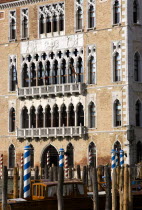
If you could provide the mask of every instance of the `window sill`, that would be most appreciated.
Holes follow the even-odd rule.
[[[92,31],[96,29],[96,27],[91,27],[93,28],[87,28],[87,31]]]
[[[22,40],[20,41],[29,40],[29,37],[25,37],[20,39]]]
[[[15,39],[9,39],[9,42],[16,42],[17,41],[16,37]]]
[[[112,28],[113,27],[121,26],[121,23],[116,23],[118,24],[112,24]]]
[[[122,126],[113,126],[114,129],[118,129],[122,128]]]
[[[122,81],[113,81],[113,83],[122,83]]]
[[[80,33],[84,31],[84,29],[76,29],[75,32],[77,33],[81,32]]]

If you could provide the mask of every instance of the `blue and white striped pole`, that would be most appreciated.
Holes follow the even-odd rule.
[[[122,150],[120,150],[120,166],[123,167],[124,165],[124,151]]]
[[[116,164],[115,151],[113,148],[111,151],[111,166],[112,170],[116,168]]]
[[[118,151],[116,149],[115,154],[115,162],[117,168],[118,166]]]
[[[64,149],[62,148],[60,149],[59,150],[59,167],[64,167]]]
[[[31,148],[30,146],[25,146],[24,149],[24,198],[26,198],[30,197],[30,186],[31,170],[31,156],[30,152]]]

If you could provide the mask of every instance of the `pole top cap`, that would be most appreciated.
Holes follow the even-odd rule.
[[[32,149],[30,145],[29,147],[28,145],[24,147],[24,150],[31,150]]]
[[[59,149],[59,153],[63,153],[64,155],[64,150],[65,149],[61,148]]]

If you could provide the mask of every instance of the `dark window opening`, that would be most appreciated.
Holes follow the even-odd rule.
[[[22,86],[25,87],[29,87],[29,76],[27,64],[24,64],[22,72]]]
[[[69,126],[75,126],[75,115],[74,108],[73,104],[70,104],[69,109]]]
[[[9,130],[10,132],[14,132],[15,130],[15,109],[13,108],[11,108],[9,114],[9,119],[10,117],[9,121],[10,125],[9,123]]]
[[[137,0],[134,0],[133,5],[133,23],[138,23],[138,4]]]
[[[33,62],[30,69],[31,82],[31,86],[36,86],[36,75],[35,64]]]
[[[78,8],[78,10],[76,14],[77,28],[77,30],[81,30],[82,28],[82,18],[83,14],[82,13],[82,9],[80,8]]]
[[[82,58],[80,57],[78,58],[77,67],[77,82],[83,82],[83,65]]]
[[[52,78],[51,74],[50,63],[48,60],[45,66],[45,85],[51,85],[51,76]]]
[[[47,16],[46,23],[46,33],[51,33],[51,17]]]
[[[45,127],[51,127],[51,110],[50,106],[47,106],[45,110]]]
[[[44,77],[44,70],[42,62],[40,62],[38,66],[38,86],[40,86],[44,85],[44,79],[43,81]]]
[[[136,102],[135,108],[136,116],[135,114],[136,118],[136,126],[140,126],[141,124],[141,104],[139,100]]]
[[[67,126],[67,116],[66,107],[64,104],[61,109],[61,126]]]
[[[38,112],[37,116],[38,122],[38,128],[43,128],[43,124],[44,118],[43,110],[42,106],[39,106],[38,110],[37,114]]]
[[[89,107],[90,115],[90,121],[89,119],[90,123],[90,128],[95,128],[95,106],[93,102],[92,101]]]
[[[67,146],[66,154],[68,157],[68,165],[69,167],[73,167],[74,165],[74,149],[71,143],[70,142]]]
[[[116,0],[113,8],[114,10],[114,24],[116,24],[120,23],[120,7],[119,0]]]
[[[77,109],[77,126],[81,126],[80,125],[84,126],[84,112],[83,105],[80,103],[79,102]]]
[[[56,104],[53,109],[53,127],[59,127],[59,114],[58,107]]]
[[[63,58],[61,65],[61,84],[63,84],[67,82],[67,78],[66,69],[66,62]]]
[[[31,124],[31,128],[36,128],[36,112],[35,107],[32,106],[30,112],[31,123],[29,124]]]
[[[95,11],[93,6],[91,5],[88,12],[89,13],[88,16],[89,16],[88,19],[89,24],[89,28],[93,28],[95,25]]]
[[[14,168],[15,166],[15,149],[13,145],[10,145],[9,150],[9,168]]]
[[[29,118],[28,111],[26,107],[24,107],[22,111],[22,128],[29,128]]]
[[[120,100],[116,100],[114,103],[114,110],[115,114],[114,118],[115,116],[115,121],[114,125],[117,126],[121,126],[121,105],[119,101]]]
[[[64,31],[64,14],[60,14],[59,19],[59,29],[60,31]]]

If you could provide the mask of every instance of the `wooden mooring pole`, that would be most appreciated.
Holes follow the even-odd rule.
[[[8,174],[7,167],[5,166],[3,166],[2,175],[2,210],[6,210],[7,208],[7,194],[8,180]]]
[[[35,180],[39,178],[39,170],[38,166],[35,167],[35,171],[34,178]]]
[[[112,210],[117,210],[117,201],[116,186],[117,186],[116,183],[117,185],[116,181],[117,183],[116,176],[116,168],[113,168],[115,169],[111,169],[113,170],[112,173]]]
[[[124,167],[121,167],[120,172],[119,188],[119,205],[120,205],[119,209],[122,210],[123,210],[123,199],[124,185]]]
[[[105,210],[111,210],[112,206],[111,195],[111,177],[110,168],[107,166],[105,166],[104,171],[105,169],[106,183],[106,197]]]
[[[18,198],[18,172],[17,167],[14,167],[14,171],[13,184],[13,198]]]
[[[98,210],[99,208],[98,203],[99,205],[98,200],[98,188],[97,175],[97,171],[96,166],[94,166],[91,168],[92,174],[92,181],[93,195],[93,210]]]
[[[19,194],[19,198],[23,198],[23,183],[24,185],[23,180],[23,167],[21,167],[20,170],[20,187]]]
[[[124,199],[123,206],[123,210],[128,210],[128,185],[129,181],[128,172],[128,165],[125,165],[124,170]]]
[[[81,179],[81,172],[80,165],[77,165],[77,179]]]

